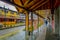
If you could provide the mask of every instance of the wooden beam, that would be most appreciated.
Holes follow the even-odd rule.
[[[50,4],[50,2],[47,2],[47,3],[43,5],[36,9],[37,10],[41,10],[51,9]],[[43,9],[42,8],[43,6]]]
[[[15,6],[15,7],[19,13],[19,9]]]
[[[38,0],[32,5],[28,7],[30,8],[35,5],[35,4],[40,2],[40,0]]]
[[[32,9],[38,5],[43,1],[45,0],[42,0],[40,1],[34,5],[30,8],[28,9]]]
[[[19,7],[15,6],[18,11],[19,12],[24,13],[25,10]]]
[[[27,0],[24,5],[25,8],[26,6],[30,0]]]
[[[28,8],[36,2],[36,0],[32,0],[29,4],[26,5],[26,8]]]
[[[23,1],[21,0],[20,0],[22,5],[24,5]]]
[[[12,2],[8,2],[11,4],[18,7],[23,9],[27,11],[31,11],[27,9],[22,6],[21,6],[17,4],[13,1]]]
[[[20,0],[13,0],[15,4],[20,5],[18,6],[23,6]]]
[[[35,10],[41,6],[48,2],[48,0],[46,1],[40,5],[33,9],[34,10]]]
[[[35,14],[44,19],[46,19],[38,13],[36,12],[34,12]]]

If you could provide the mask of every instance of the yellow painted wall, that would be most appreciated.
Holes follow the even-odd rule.
[[[0,14],[3,15],[3,17],[10,18],[11,16],[14,16],[15,19],[17,16],[19,16],[19,15],[17,15],[17,13],[15,12],[12,14],[12,12],[9,9],[8,12],[5,13],[4,10],[2,11],[2,9],[0,9]],[[16,24],[16,19],[14,21],[6,21],[6,22],[3,21],[3,22],[0,22],[0,24],[3,24],[3,25],[13,25],[13,24]],[[2,16],[1,16],[2,17]]]

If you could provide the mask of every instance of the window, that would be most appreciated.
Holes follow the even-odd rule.
[[[11,10],[11,14],[14,14],[13,10],[12,12]]]
[[[14,19],[9,19],[9,21],[14,21]]]
[[[4,18],[4,21],[7,21],[7,18]]]

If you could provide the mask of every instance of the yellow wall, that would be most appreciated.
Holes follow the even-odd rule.
[[[12,16],[17,18],[18,17],[20,16],[18,15],[17,14],[16,12],[12,13],[12,11],[8,10],[8,12],[6,14],[3,9],[3,12],[1,8],[0,10],[0,14],[6,16],[7,17],[11,17]]]
[[[13,16],[15,18],[18,16],[20,16],[16,14],[18,13],[14,12],[13,15],[12,13],[9,9],[8,12],[5,13],[3,9],[3,12],[1,8],[0,10],[0,14],[4,16],[3,17],[11,18],[9,17],[13,18],[10,16]],[[7,25],[11,25],[16,24],[16,19],[13,21],[9,21],[3,22],[5,21],[1,22],[0,23],[0,24]],[[1,15],[1,17],[2,17],[2,16]]]

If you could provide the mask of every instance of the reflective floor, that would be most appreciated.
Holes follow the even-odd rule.
[[[3,30],[0,30],[0,36],[1,34],[0,39],[1,40],[24,40],[25,38],[25,31],[22,30],[26,27],[25,26],[21,26],[21,27],[12,28]]]
[[[59,40],[59,38],[55,36],[51,35],[53,36],[49,35],[51,36],[47,36],[51,33],[51,28],[50,31],[48,30],[47,29],[49,25],[46,26],[45,24],[40,27],[39,28],[39,29],[33,31],[33,35],[31,32],[31,35],[27,35],[27,32],[23,29],[25,29],[25,26],[16,27],[7,29],[1,30],[0,31],[0,40]],[[55,37],[56,37],[56,38],[55,39]]]
[[[28,32],[24,31],[25,26],[23,26],[12,28],[8,29],[0,30],[0,40],[37,40],[42,39],[40,40],[45,40],[46,30],[46,28],[44,24],[43,26],[42,26],[38,29],[33,31],[33,36],[32,34],[29,36],[26,35],[26,33]],[[26,39],[26,37],[27,37],[27,38]]]

